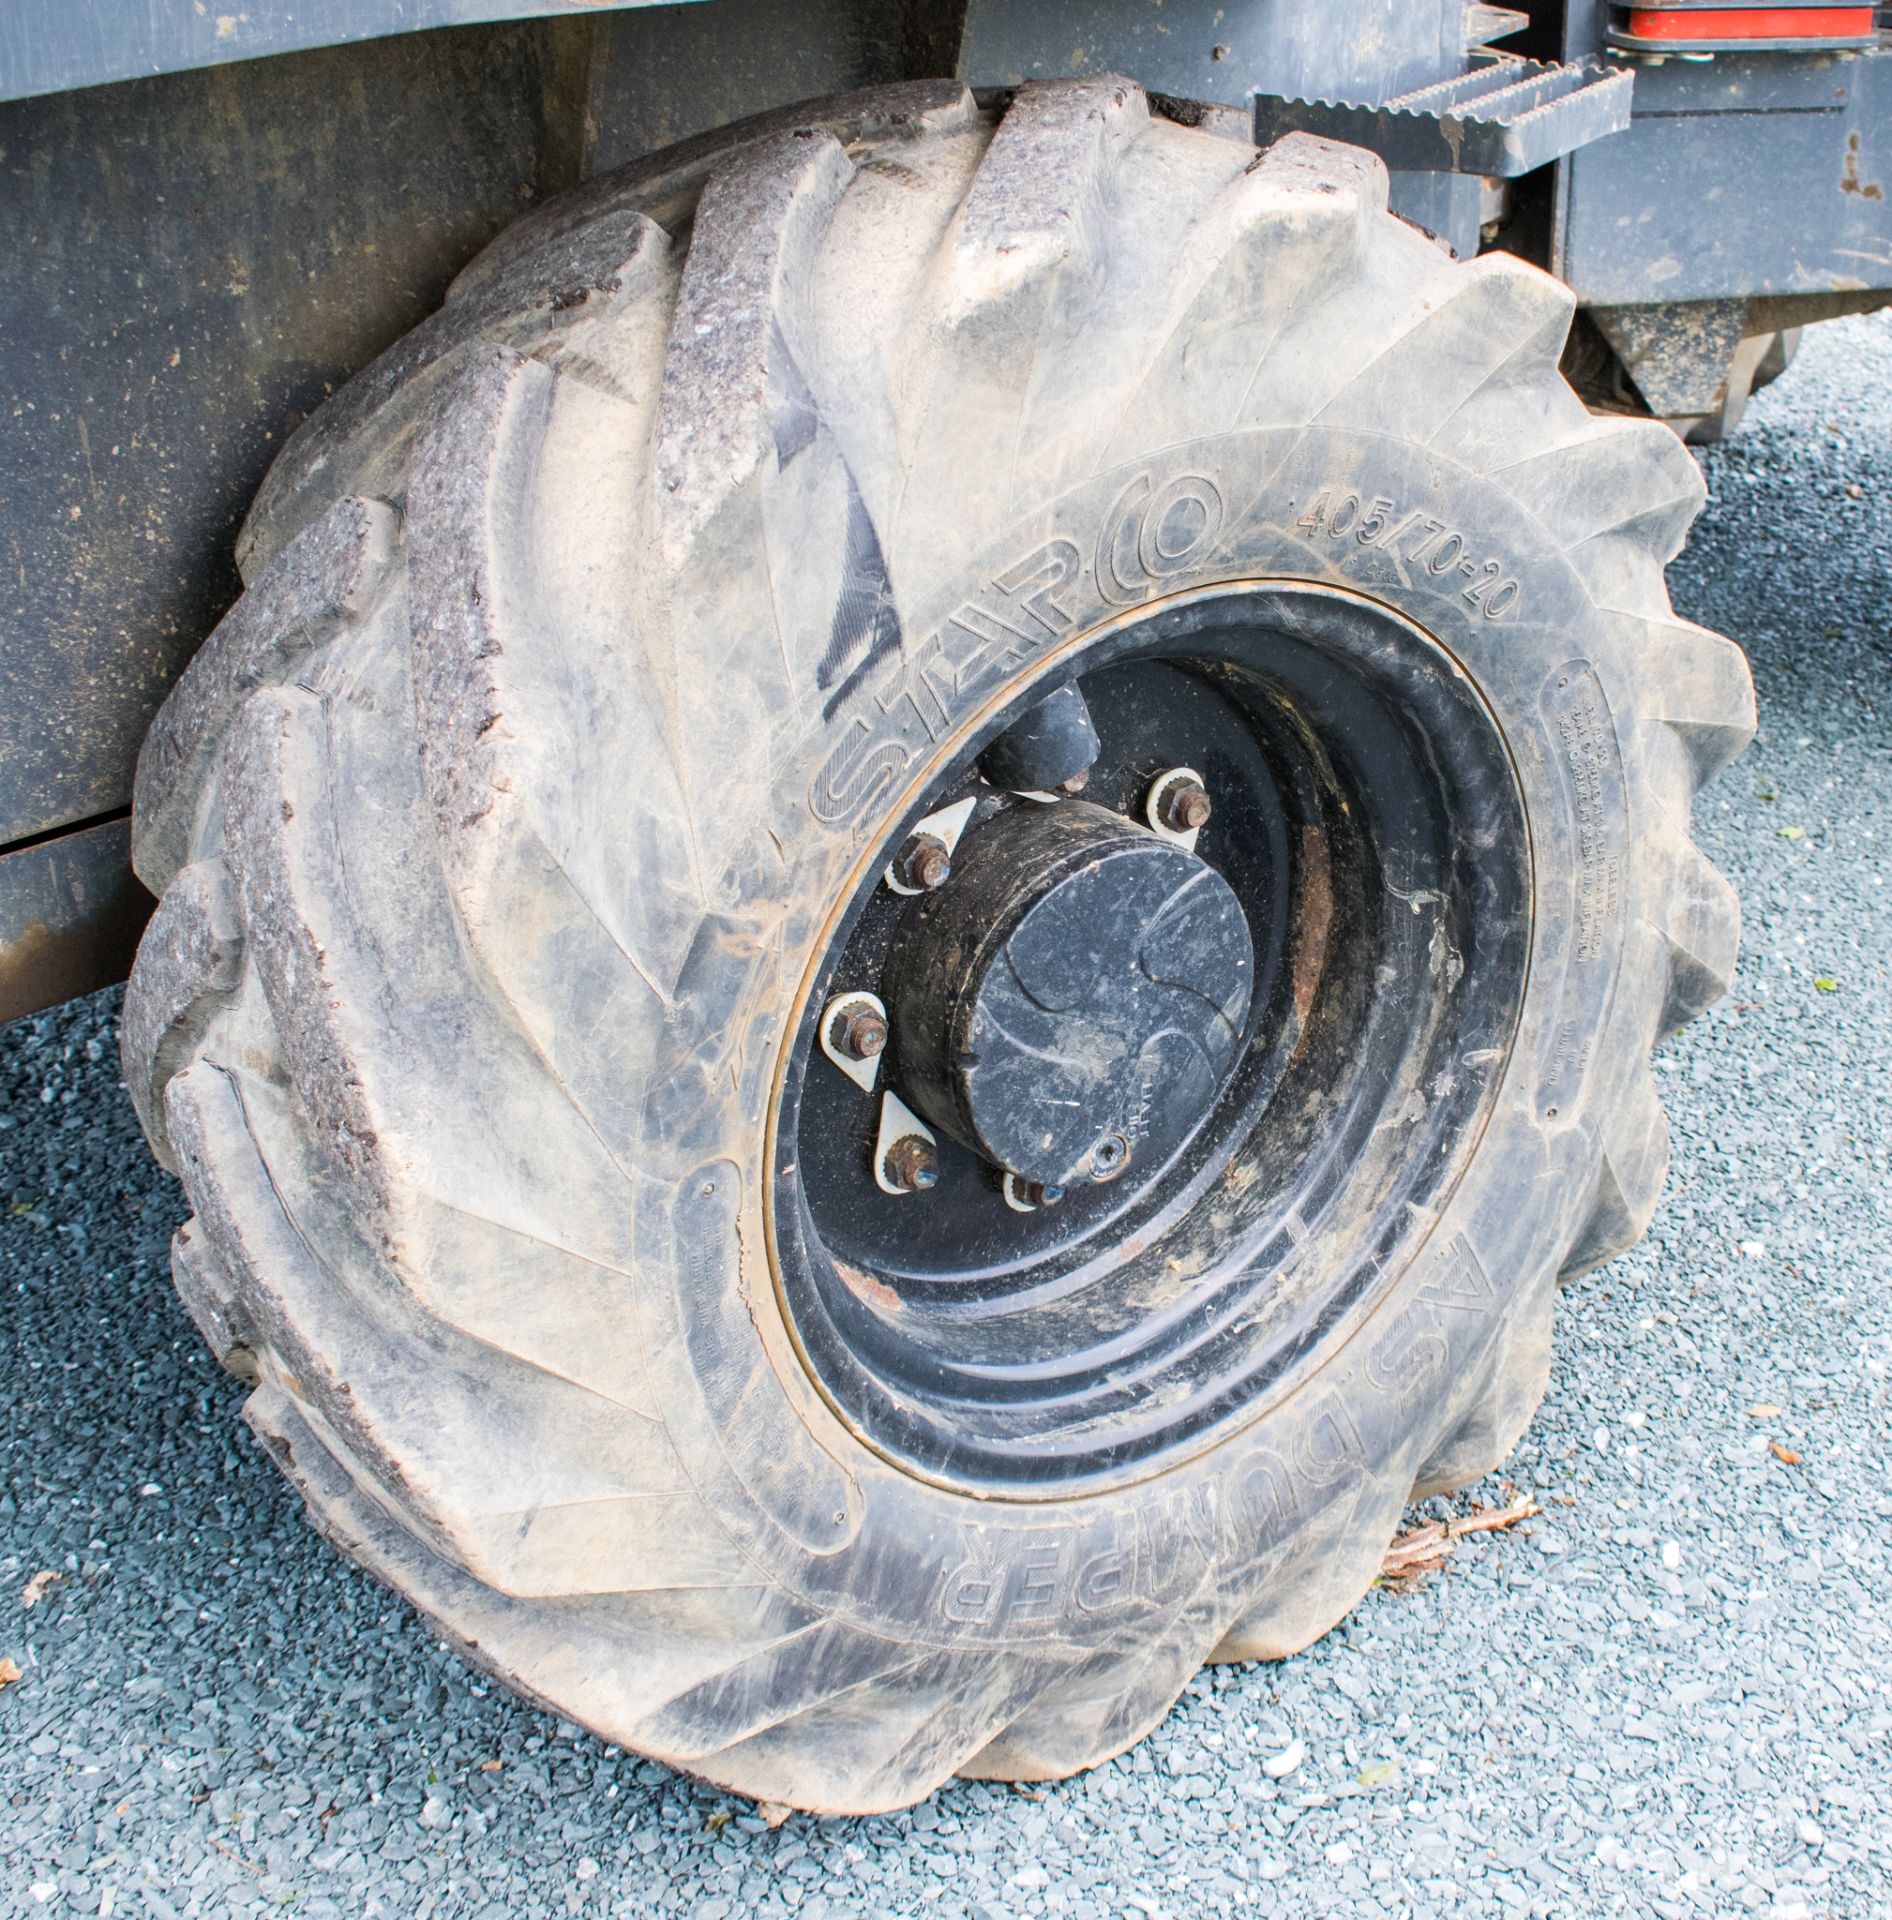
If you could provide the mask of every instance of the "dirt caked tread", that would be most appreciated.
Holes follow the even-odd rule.
[[[1752,733],[1752,694],[1739,650],[1673,616],[1662,577],[1702,496],[1691,459],[1663,428],[1590,418],[1557,376],[1569,293],[1503,256],[1459,266],[1387,212],[1379,162],[1300,135],[1265,153],[1163,119],[1131,82],[1109,78],[1033,85],[991,112],[946,82],[810,104],[662,154],[533,214],[463,274],[445,308],[300,428],[273,469],[241,543],[248,587],[158,718],[138,773],[134,858],[163,899],[129,992],[123,1042],[133,1102],[197,1211],[175,1246],[179,1290],[224,1363],[256,1383],[247,1416],[327,1533],[512,1685],[624,1743],[752,1796],[845,1812],[907,1804],[955,1773],[1042,1780],[1090,1766],[1142,1738],[1205,1659],[1281,1658],[1316,1639],[1360,1597],[1408,1497],[1474,1478],[1514,1445],[1546,1385],[1554,1284],[1618,1253],[1646,1228],[1668,1161],[1648,1050],[1726,986],[1739,910],[1684,830],[1693,793]],[[991,697],[941,650],[952,609],[1074,500],[1108,503],[1131,475],[1233,434],[1258,451],[1227,536],[1308,449],[1398,445],[1521,540],[1560,614],[1529,630],[1542,686],[1514,687],[1522,776],[1596,842],[1543,897],[1535,992],[1584,1011],[1585,1047],[1559,1051],[1545,1010],[1501,1101],[1506,1150],[1549,1198],[1505,1240],[1476,1241],[1476,1178],[1392,1307],[1243,1440],[1238,1472],[1204,1464],[1052,1514],[1029,1501],[972,1503],[898,1473],[839,1427],[799,1366],[771,1290],[756,1173],[787,1011],[832,899],[931,751],[919,706]],[[1354,557],[1285,521],[1269,550],[1301,577],[1355,586]],[[1417,567],[1361,585],[1414,617],[1477,621]]]
[[[136,975],[127,992],[122,1015],[122,1046],[128,1069],[127,1091],[156,1156],[171,1172],[177,1170],[163,1116],[163,1090],[199,1039],[213,1011],[233,994],[242,978],[244,937],[235,894],[221,859],[208,859],[175,872],[144,935]]]
[[[203,644],[154,721],[140,754],[134,789],[135,867],[152,892],[162,893],[181,864],[194,827],[192,809],[203,800],[224,736],[247,695],[261,684],[288,680],[299,663],[366,610],[390,561],[399,516],[379,501],[349,497],[338,501],[298,533],[262,582],[247,592]]]

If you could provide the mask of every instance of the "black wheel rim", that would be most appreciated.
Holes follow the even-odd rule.
[[[1394,1278],[1462,1175],[1502,1075],[1522,1001],[1530,942],[1530,853],[1522,798],[1500,729],[1472,683],[1434,639],[1380,604],[1331,588],[1272,583],[1221,587],[1161,602],[1074,645],[1046,677],[960,741],[860,873],[810,974],[776,1087],[768,1198],[772,1258],[781,1302],[807,1371],[840,1416],[866,1444],[918,1476],[973,1491],[1048,1498],[1149,1474],[1258,1413]],[[911,986],[914,927],[949,897],[896,894],[881,874],[916,819],[970,795],[985,848],[1021,846],[1045,803],[995,792],[977,777],[979,753],[1058,681],[1076,680],[1095,716],[1100,752],[1079,805],[1136,822],[1157,773],[1184,765],[1203,775],[1215,808],[1196,850],[1240,905],[1253,958],[1253,981],[1218,1080],[1161,1148],[1067,1189],[1062,1204],[1015,1212],[990,1161],[937,1125],[938,1183],[925,1193],[888,1194],[872,1178],[882,1098],[921,1050],[890,999],[893,1039],[869,1094],[821,1054],[820,1017],[833,994]]]

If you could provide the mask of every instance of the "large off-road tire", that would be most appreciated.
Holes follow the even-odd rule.
[[[247,589],[160,714],[138,771],[136,863],[161,900],[125,1004],[127,1078],[149,1134],[196,1208],[176,1239],[176,1282],[319,1526],[508,1682],[618,1741],[749,1795],[834,1811],[896,1807],[953,1775],[1053,1778],[1135,1743],[1205,1660],[1287,1656],[1327,1631],[1367,1588],[1405,1503],[1502,1461],[1545,1390],[1556,1281],[1614,1255],[1644,1230],[1667,1164],[1649,1049],[1722,990],[1736,949],[1736,902],[1686,837],[1692,793],[1751,733],[1751,684],[1736,647],[1673,616],[1662,583],[1703,489],[1667,428],[1590,418],[1557,376],[1571,296],[1503,255],[1460,266],[1387,212],[1377,160],[1299,136],[1265,154],[1155,116],[1136,86],[1105,80],[1034,86],[996,112],[943,83],[815,105],[643,163],[526,219],[463,275],[443,312],[335,397],[285,448],[243,537]],[[1131,930],[1133,987],[1163,1002],[1140,1079],[1025,1036],[1048,1075],[1091,1073],[1102,1139],[1064,1207],[1016,1211],[951,1134],[990,1124],[921,1099],[919,995],[947,991],[925,929],[1067,833],[1180,892]],[[1078,683],[1102,740],[1084,801],[1022,801],[975,780],[976,756],[1050,687]],[[870,1092],[821,1054],[818,1012],[882,943],[911,994]],[[880,879],[911,825],[957,790],[980,800],[946,887],[913,903]],[[934,1191],[891,1194],[870,1175],[887,1090],[925,1105],[944,1168]],[[1130,825],[1154,772],[1189,765],[1216,805],[1200,840]],[[1174,1133],[1172,1056],[1200,1112]],[[1048,1021],[1086,1019],[1082,980]]]

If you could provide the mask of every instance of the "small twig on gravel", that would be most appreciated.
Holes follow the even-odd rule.
[[[21,1592],[21,1606],[29,1611],[40,1603],[50,1586],[63,1579],[63,1573],[56,1569],[43,1569],[32,1576]]]
[[[209,1836],[209,1843],[214,1849],[228,1857],[260,1879],[266,1877],[264,1869],[249,1861],[213,1836]]]
[[[1399,1591],[1410,1591],[1427,1575],[1440,1569],[1465,1534],[1508,1528],[1539,1513],[1538,1505],[1527,1495],[1521,1495],[1506,1508],[1475,1508],[1465,1515],[1417,1528],[1396,1536],[1384,1554],[1376,1584],[1390,1585]]]

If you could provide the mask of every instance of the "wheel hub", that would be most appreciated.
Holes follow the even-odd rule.
[[[861,863],[810,970],[794,1039],[784,1050],[770,1163],[771,1256],[780,1297],[811,1378],[857,1436],[906,1469],[953,1486],[1032,1498],[1121,1483],[1205,1444],[1344,1340],[1442,1216],[1497,1097],[1521,1007],[1531,928],[1529,835],[1505,736],[1450,654],[1400,614],[1342,590],[1279,581],[1212,588],[1153,604],[1084,638],[1059,665],[1058,709],[1036,688],[949,749]],[[886,1047],[868,1061],[836,1044],[833,1023],[855,1007],[885,1017]],[[894,864],[929,833],[948,849],[939,886]],[[1047,718],[1073,718],[1080,700],[1094,727],[1071,747]],[[1065,767],[1088,758],[1081,800]]]
[[[1094,804],[1015,808],[968,835],[959,850],[952,886],[910,908],[890,956],[889,994],[900,1083],[927,1118],[994,1165],[1046,1186],[1114,1179],[1128,1164],[1165,1158],[1200,1122],[1229,1072],[1247,1020],[1254,982],[1253,949],[1243,906],[1226,880],[1197,854]]]

